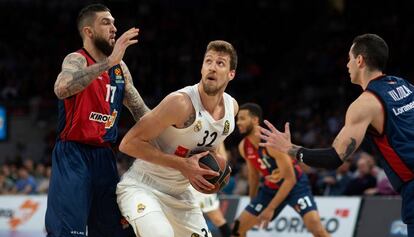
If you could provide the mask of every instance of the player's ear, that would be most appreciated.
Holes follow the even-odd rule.
[[[234,79],[236,71],[235,73],[235,70],[230,70],[229,74],[227,75],[229,75],[229,79],[232,80]]]
[[[355,59],[357,64],[359,67],[365,64],[364,57],[363,56],[359,54],[356,58],[357,59]]]
[[[83,27],[82,31],[84,36],[91,38],[93,34],[91,27],[87,26]]]

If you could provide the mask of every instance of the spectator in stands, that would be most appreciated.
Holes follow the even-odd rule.
[[[12,180],[7,177],[3,171],[0,171],[0,194],[9,194],[11,191],[14,185]]]
[[[365,191],[367,189],[375,187],[377,182],[376,178],[372,173],[373,168],[372,164],[367,157],[363,156],[362,156],[358,159],[357,164],[357,170],[358,176],[355,177],[351,179],[346,188],[344,192],[345,195],[363,195]]]
[[[37,190],[37,186],[34,177],[30,175],[26,167],[25,166],[21,166],[18,170],[18,178],[12,191],[13,193],[22,194],[35,194]]]
[[[45,177],[42,179],[38,181],[37,186],[37,192],[40,194],[44,194],[48,193],[49,186],[51,174],[51,166],[49,166],[45,168]]]
[[[328,171],[328,173],[319,178],[318,184],[319,188],[323,190],[322,193],[327,196],[334,196],[343,195],[348,185],[352,178],[352,174],[349,170],[350,166],[350,162],[346,161],[335,171]]]

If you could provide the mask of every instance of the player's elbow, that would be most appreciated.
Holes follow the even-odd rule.
[[[121,142],[119,146],[119,150],[124,153],[127,154],[128,154],[129,150],[129,140],[124,137]]]
[[[68,96],[66,92],[64,91],[66,91],[64,87],[63,89],[63,86],[57,85],[55,85],[54,90],[54,92],[58,99],[62,99],[60,100],[67,98]]]

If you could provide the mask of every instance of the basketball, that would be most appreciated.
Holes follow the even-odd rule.
[[[222,188],[228,184],[230,178],[231,168],[229,164],[228,165],[228,161],[220,156],[216,156],[213,152],[210,152],[210,153],[203,157],[199,159],[199,164],[201,168],[215,170],[213,171],[219,172],[219,176],[215,176],[205,175],[204,178],[210,182],[210,183],[215,185],[215,188],[211,190],[199,190],[202,192],[207,194],[216,193],[222,189]]]

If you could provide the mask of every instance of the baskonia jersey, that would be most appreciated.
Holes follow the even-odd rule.
[[[380,159],[383,168],[395,190],[398,192],[403,184],[414,179],[414,90],[414,86],[401,78],[384,75],[369,82],[366,91],[373,93],[379,100],[382,104],[384,112],[384,128],[382,134],[372,134],[373,140],[383,159]]]
[[[74,95],[63,100],[59,100],[59,126],[58,124],[59,139],[67,141],[73,141],[85,144],[100,146],[107,146],[112,143],[116,142],[118,132],[117,127],[118,119],[121,113],[124,94],[125,82],[121,66],[118,64],[103,73],[95,79],[82,91]],[[96,63],[96,62],[85,49],[81,49],[76,52],[81,54],[86,58],[88,67]]]
[[[227,136],[233,132],[235,126],[234,99],[225,92],[223,98],[225,109],[225,113],[222,119],[215,120],[204,107],[201,101],[198,89],[198,84],[192,86],[188,86],[176,92],[187,94],[191,100],[193,106],[195,110],[195,120],[191,125],[185,128],[178,128],[171,126],[161,133],[155,140],[151,141],[151,143],[165,153],[172,154],[185,158],[202,151],[211,150],[217,150],[218,145],[222,143]],[[136,159],[127,173],[140,172],[150,176],[154,180],[167,186],[182,190],[187,188],[189,184],[188,179],[183,176],[181,172],[175,169],[150,163],[140,159]]]
[[[277,183],[273,183],[265,179],[266,175],[271,175],[273,171],[277,170],[278,168],[275,158],[271,157],[267,152],[267,150],[263,147],[256,148],[246,136],[244,139],[244,145],[243,147],[246,161],[251,163],[260,174],[261,176],[261,183],[270,188],[274,189],[278,189],[283,181],[282,179]],[[300,167],[295,160],[291,159],[293,164],[295,173],[297,179],[299,179],[303,172]]]

